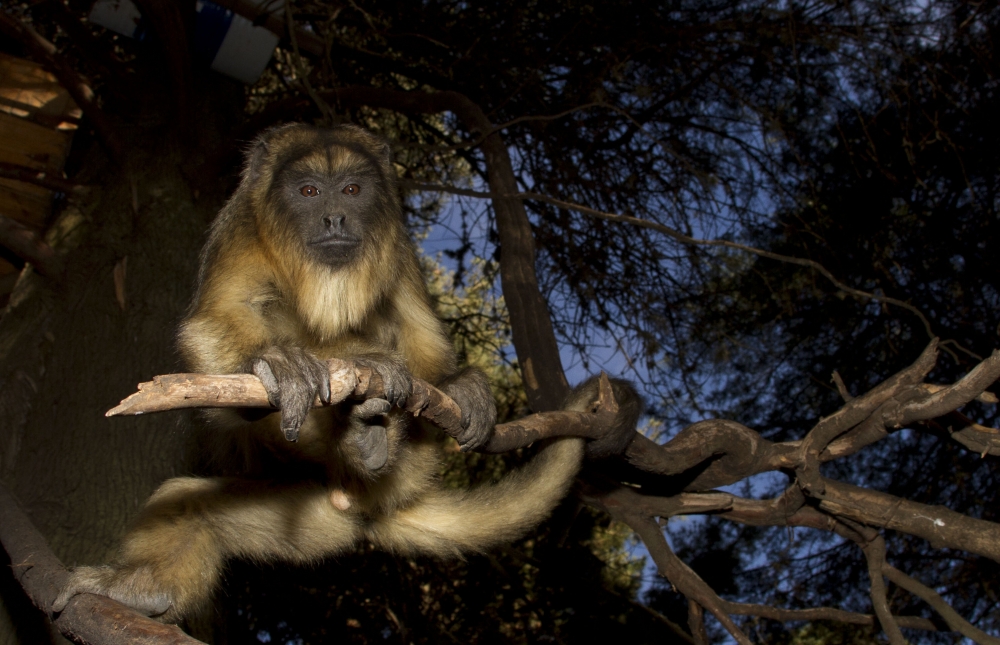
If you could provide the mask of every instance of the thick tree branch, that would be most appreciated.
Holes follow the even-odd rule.
[[[75,642],[96,645],[194,645],[202,642],[188,636],[176,626],[159,623],[143,616],[108,598],[89,594],[81,594],[74,597],[53,623],[60,632]],[[50,606],[65,583],[68,573],[21,509],[13,496],[4,485],[0,483],[0,542],[9,555],[14,576],[34,605],[51,618]]]
[[[1000,524],[968,517],[942,506],[931,506],[911,501],[878,491],[824,478],[823,483],[824,490],[819,506],[821,510],[871,526],[896,530],[926,539],[936,548],[951,548],[965,550],[1000,562]]]

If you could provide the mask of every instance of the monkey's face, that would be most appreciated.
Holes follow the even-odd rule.
[[[291,236],[297,238],[293,244],[303,249],[312,260],[334,268],[343,267],[357,260],[366,249],[378,245],[380,237],[399,225],[400,215],[395,204],[394,191],[386,177],[386,170],[371,151],[353,141],[343,141],[324,133],[317,142],[315,135],[306,147],[291,146],[286,157],[280,161],[271,189],[271,203],[276,205],[277,226],[284,229],[281,234],[289,241]]]

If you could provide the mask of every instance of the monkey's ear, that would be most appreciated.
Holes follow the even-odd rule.
[[[270,128],[257,137],[247,149],[244,173],[244,178],[251,181],[258,181],[263,170],[267,165],[267,158],[273,146],[280,138],[291,130],[303,127],[300,123],[287,123]]]
[[[376,135],[368,133],[372,140],[372,148],[385,168],[392,168],[393,161],[392,146],[388,141]]]
[[[260,179],[261,171],[264,166],[269,147],[266,138],[262,136],[255,140],[247,151],[244,172],[244,179],[255,183]]]
[[[391,144],[385,139],[360,126],[353,124],[343,124],[338,127],[351,133],[356,140],[361,139],[369,150],[378,158],[379,162],[387,168],[391,168],[393,159]]]

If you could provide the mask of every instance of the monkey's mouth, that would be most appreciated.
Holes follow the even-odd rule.
[[[361,239],[354,237],[335,234],[312,239],[308,244],[312,246],[337,249],[338,248],[345,249],[360,245]]]

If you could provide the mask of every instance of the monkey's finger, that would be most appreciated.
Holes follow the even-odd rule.
[[[330,404],[332,399],[331,385],[330,378],[330,373],[327,365],[323,363],[320,375],[319,396],[322,402],[326,404]]]
[[[364,402],[354,407],[352,411],[352,415],[364,419],[369,419],[377,416],[381,416],[387,414],[391,408],[389,401],[382,399],[374,398],[365,400]]]
[[[271,367],[267,361],[261,358],[254,360],[251,367],[253,374],[259,378],[264,386],[268,396],[269,401],[271,405],[277,408],[281,408],[281,392],[278,381]]]
[[[310,411],[315,395],[311,390],[293,390],[286,393],[284,406],[281,411],[281,429],[285,439],[291,442],[297,441],[300,429]]]
[[[299,434],[303,419],[293,414],[288,410],[282,410],[281,417],[281,430],[285,439],[290,442],[296,442]]]

